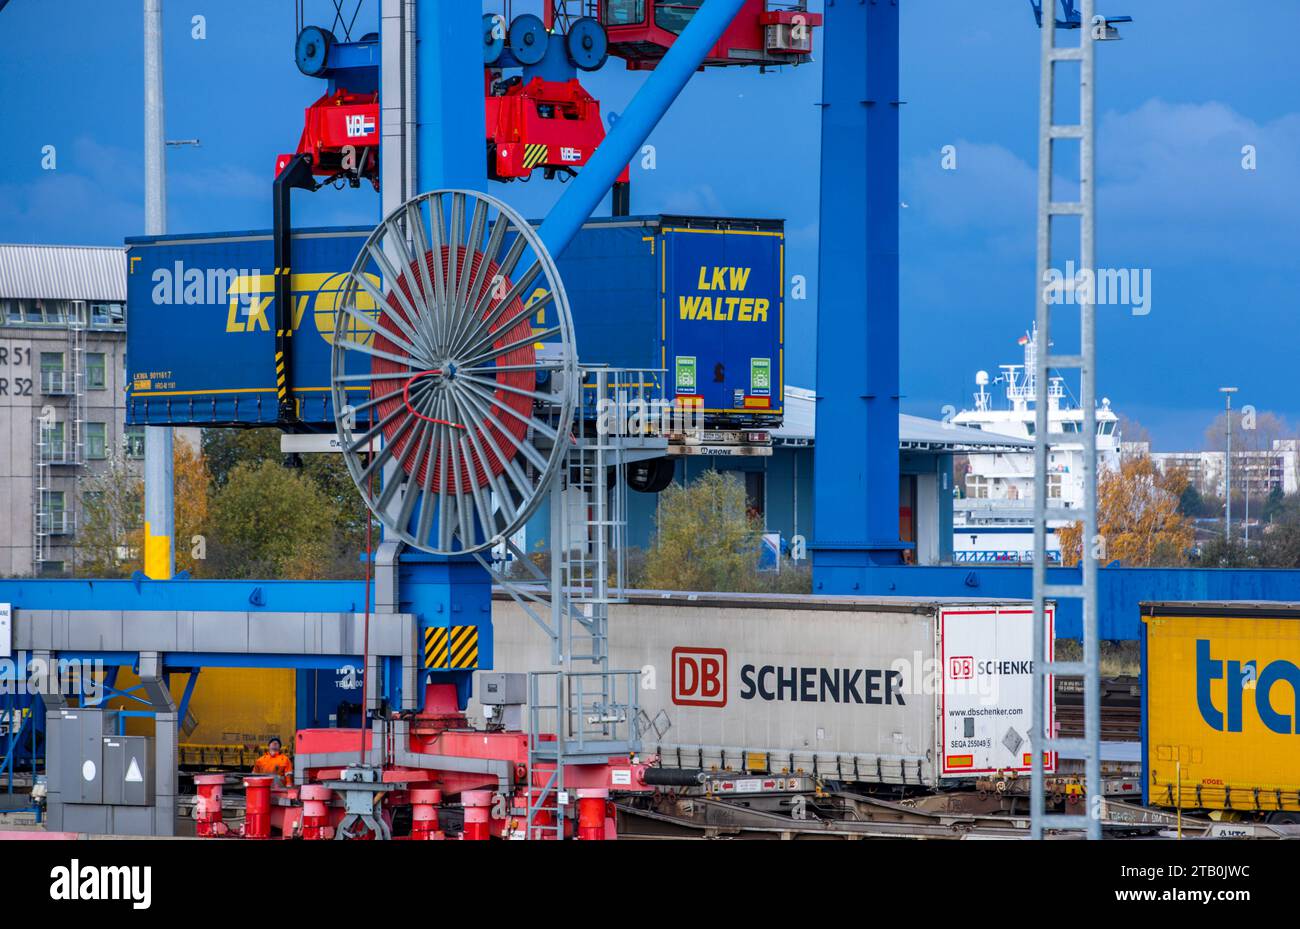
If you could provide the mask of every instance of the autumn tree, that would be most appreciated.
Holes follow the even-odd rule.
[[[748,511],[744,483],[735,475],[717,471],[707,471],[688,485],[672,484],[659,496],[655,542],[646,554],[644,576],[646,585],[655,589],[708,591],[716,590],[739,591],[749,587],[758,563],[761,527]]]
[[[210,478],[202,454],[187,441],[178,437],[173,444],[173,487],[175,567],[177,571],[187,570],[196,575],[202,574],[205,560],[208,528]]]
[[[1295,432],[1285,418],[1268,411],[1258,411],[1247,403],[1239,409],[1233,409],[1231,417],[1232,476],[1234,512],[1243,502],[1247,491],[1256,499],[1268,489],[1264,485],[1272,465],[1262,453],[1273,451],[1275,442],[1295,436]],[[1226,410],[1215,418],[1204,434],[1206,449],[1223,453],[1227,446],[1229,422]]]
[[[355,563],[357,554],[364,547],[365,531],[369,513],[340,454],[315,453],[298,456],[286,456],[280,452],[280,430],[273,428],[214,428],[203,431],[204,458],[208,461],[214,490],[223,488],[236,465],[258,466],[269,461],[292,468],[316,486],[330,503],[333,510],[339,545],[351,552],[351,561]]]
[[[287,468],[269,458],[258,463],[239,463],[230,468],[223,486],[215,493],[211,508],[211,532],[209,552],[214,573],[224,577],[257,577],[314,579],[330,576],[336,559],[338,538],[333,507],[329,499],[315,484],[296,469]]]
[[[105,468],[82,483],[80,490],[83,517],[78,536],[78,572],[85,576],[104,577],[125,576],[142,567],[144,508],[143,479],[140,470],[119,453],[109,460]],[[174,549],[176,569],[199,573],[205,556],[209,493],[209,475],[202,456],[184,438],[177,438],[173,444],[174,491]]]
[[[1163,474],[1148,455],[1124,458],[1119,469],[1103,471],[1098,486],[1098,530],[1101,537],[1100,562],[1118,560],[1129,566],[1169,566],[1186,564],[1194,541],[1194,525],[1180,510],[1181,495],[1187,484],[1186,474],[1178,469]],[[1075,565],[1081,560],[1083,525],[1077,522],[1057,530],[1064,565]]]
[[[80,490],[82,518],[77,537],[77,570],[80,575],[93,577],[122,577],[141,566],[141,543],[143,531],[143,483],[138,471],[119,453],[107,462],[103,469],[82,482]]]

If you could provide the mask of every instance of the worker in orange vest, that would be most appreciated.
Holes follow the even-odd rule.
[[[273,736],[268,743],[267,750],[255,760],[252,771],[253,774],[267,774],[275,776],[277,780],[277,785],[288,786],[292,784],[292,763],[289,757],[281,751],[281,739]]]

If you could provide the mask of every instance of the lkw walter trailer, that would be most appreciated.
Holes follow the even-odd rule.
[[[744,772],[803,773],[846,782],[896,784],[936,790],[995,773],[1029,773],[1032,694],[1032,604],[1020,601],[966,600],[634,592],[627,603],[610,607],[610,668],[641,670],[640,717],[644,753],[660,755],[664,767]],[[493,606],[497,670],[523,672],[551,665],[550,639],[513,601],[500,594]],[[1052,656],[1054,609],[1050,605],[1045,620],[1045,660]],[[1054,722],[1050,681],[1044,708],[1050,732]],[[1046,756],[1045,771],[1055,772],[1055,757]]]
[[[784,224],[782,220],[649,216],[590,220],[557,261],[572,310],[580,362],[643,371],[655,401],[683,415],[650,418],[670,422],[669,454],[770,454],[770,431],[781,424],[783,410]],[[340,293],[370,229],[337,228],[294,231],[292,270],[274,267],[273,234],[267,231],[128,238],[128,423],[155,425],[277,425],[290,432],[333,432],[334,426],[329,365]],[[640,489],[661,490],[673,476],[672,466],[659,466]],[[292,307],[279,308],[275,291],[282,276],[287,278]],[[347,360],[352,374],[370,364],[371,358],[359,352]],[[375,315],[374,301],[361,292],[356,310]],[[533,319],[535,333],[549,326],[544,304]],[[363,342],[370,334],[358,323],[351,336]],[[379,285],[379,270],[372,262],[366,272]],[[584,402],[583,416],[594,420],[595,407]]]

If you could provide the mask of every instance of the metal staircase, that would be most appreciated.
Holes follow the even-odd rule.
[[[63,369],[57,372],[40,372],[40,390],[43,397],[67,397],[63,418],[58,417],[59,410],[51,406],[48,417],[38,414],[33,423],[33,574],[40,575],[45,564],[51,561],[51,538],[66,535],[75,528],[76,481],[72,483],[70,492],[65,488],[64,506],[57,510],[53,505],[55,467],[79,467],[85,463],[85,426],[87,414],[86,365],[88,306],[85,301],[69,301],[66,319],[66,346]]]
[[[1053,354],[1053,302],[1047,283],[1052,261],[1053,221],[1062,216],[1079,217],[1078,267],[1085,273],[1093,273],[1095,252],[1094,77],[1095,41],[1116,37],[1114,29],[1103,17],[1094,18],[1094,0],[1081,0],[1077,20],[1070,19],[1074,4],[1067,4],[1067,21],[1058,23],[1053,16],[1041,16],[1041,62],[1037,249],[1037,327],[1039,342],[1034,375],[1036,386],[1050,385],[1051,370],[1078,369],[1084,421],[1082,434],[1049,433],[1049,403],[1036,403],[1033,586],[1035,656],[1045,656],[1045,607],[1048,600],[1079,599],[1083,621],[1083,659],[1077,662],[1036,660],[1033,681],[1031,826],[1033,838],[1041,838],[1046,829],[1084,831],[1091,840],[1101,838],[1100,703],[1097,574],[1100,541],[1097,524],[1095,291],[1074,291],[1079,313],[1079,354]],[[1048,583],[1046,538],[1050,520],[1078,521],[1079,512],[1049,505],[1047,481],[1050,449],[1083,441],[1084,502],[1080,585]],[[1086,793],[1085,813],[1069,815],[1045,813],[1043,757],[1051,753],[1085,761]],[[1046,701],[1055,675],[1083,678],[1084,737],[1062,738],[1045,731]],[[1053,198],[1053,146],[1057,140],[1077,140],[1079,148],[1079,199],[1069,203]],[[1079,122],[1071,126],[1055,123],[1056,65],[1077,62],[1079,87]],[[1079,45],[1056,46],[1056,34],[1059,28],[1078,29]]]
[[[664,455],[668,439],[655,433],[628,435],[617,412],[649,407],[662,397],[662,371],[583,367],[581,421],[597,425],[569,438],[570,446],[559,477],[550,490],[550,562],[548,574],[513,542],[505,542],[495,559],[475,556],[499,584],[551,638],[553,664],[570,671],[575,664],[607,670],[609,606],[624,601],[627,506],[625,468],[631,461]]]
[[[663,371],[582,367],[580,423],[592,426],[575,430],[561,473],[550,490],[550,556],[549,575],[512,542],[506,542],[495,561],[476,555],[495,580],[551,638],[554,670],[529,674],[529,784],[535,784],[534,771],[545,781],[530,794],[526,825],[528,837],[563,838],[564,812],[570,803],[564,778],[565,765],[606,762],[609,757],[639,750],[637,731],[639,671],[609,671],[609,606],[624,601],[627,506],[625,471],[628,462],[665,454],[668,439],[652,430],[628,430],[629,411],[652,410],[662,401]]]
[[[611,757],[634,754],[641,749],[637,731],[639,671],[593,671],[577,672],[557,670],[528,673],[529,750],[527,783],[531,785],[526,822],[526,837],[564,839],[565,812],[572,804],[565,781],[566,765],[606,764]]]

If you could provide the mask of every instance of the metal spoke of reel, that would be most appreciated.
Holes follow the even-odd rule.
[[[518,530],[537,508],[567,452],[576,402],[577,362],[568,302],[554,262],[530,225],[497,198],[473,191],[439,190],[412,199],[389,215],[367,239],[338,297],[331,370],[336,425],[345,462],[366,504],[391,534],[423,550],[439,554],[470,553],[489,548]],[[553,340],[543,356],[536,349],[542,340]]]

